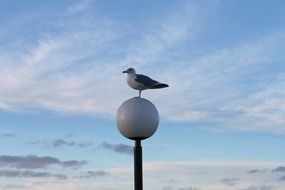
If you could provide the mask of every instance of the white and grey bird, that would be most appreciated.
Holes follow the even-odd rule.
[[[122,72],[125,73],[127,73],[127,82],[130,87],[134,89],[139,90],[139,97],[141,96],[141,92],[142,90],[151,89],[156,89],[168,87],[169,85],[162,83],[159,82],[150,78],[150,77],[140,74],[136,74],[136,72],[134,68],[130,68]]]

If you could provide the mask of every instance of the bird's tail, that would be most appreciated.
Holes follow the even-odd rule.
[[[165,88],[170,86],[167,84],[162,83],[158,83],[153,85],[150,87],[153,89]]]

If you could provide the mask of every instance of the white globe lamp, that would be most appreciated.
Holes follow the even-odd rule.
[[[150,137],[154,134],[158,127],[159,121],[159,114],[155,106],[148,100],[143,98],[135,97],[124,102],[119,108],[117,114],[117,127],[121,134],[127,138],[129,139],[136,140],[142,140]]]
[[[136,97],[129,99],[122,104],[119,108],[117,112],[116,123],[117,121],[117,127],[120,132],[123,136],[127,138],[135,141],[134,152],[134,184],[135,190],[143,190],[143,177],[142,172],[143,174],[142,161],[142,152],[141,141],[152,136],[156,131],[158,127],[159,121],[159,114],[156,108],[149,100],[139,97]]]

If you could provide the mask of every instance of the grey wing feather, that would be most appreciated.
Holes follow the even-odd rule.
[[[135,81],[140,82],[138,83],[142,83],[146,86],[149,86],[150,87],[154,85],[159,83],[159,82],[152,79],[144,75],[138,74],[137,73]]]

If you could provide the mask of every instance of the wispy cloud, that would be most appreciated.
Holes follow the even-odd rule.
[[[225,178],[220,181],[226,185],[231,186],[232,186],[236,185],[240,180],[241,179],[235,178]]]
[[[177,188],[173,186],[165,186],[167,187],[163,187],[162,190],[202,190],[200,188],[194,187],[193,186],[183,187]]]
[[[60,139],[55,139],[51,141],[39,140],[29,142],[28,144],[33,145],[38,145],[44,148],[58,148],[66,146],[74,147],[78,148],[88,148],[93,146],[93,143],[89,141],[81,142],[77,142],[72,140]]]
[[[75,169],[79,168],[84,165],[87,164],[87,161],[70,160],[66,161],[63,161],[59,164],[66,168],[71,168],[69,167],[73,168],[77,168]]]
[[[2,185],[3,190],[18,189],[23,189],[28,187],[24,185],[14,184],[8,184],[3,186]]]
[[[67,12],[74,14],[76,13],[80,13],[80,12],[92,7],[92,3],[96,2],[94,1],[96,0],[82,0],[78,2],[77,2],[69,7],[68,6]]]
[[[27,143],[30,145],[35,145],[39,146],[39,145],[44,148],[50,148],[50,144],[48,142],[39,140],[35,140]]]
[[[274,172],[285,172],[285,166],[278,166],[278,167],[272,170]]]
[[[199,188],[190,186],[188,187],[179,188],[176,190],[199,190]]]
[[[1,64],[0,69],[0,80],[3,81],[0,86],[0,109],[12,111],[32,111],[46,109],[61,113],[96,114],[102,116],[114,116],[117,109],[121,102],[135,92],[129,89],[124,80],[121,71],[130,66],[135,67],[140,72],[149,74],[160,80],[170,84],[170,88],[163,91],[144,92],[144,96],[152,100],[159,108],[162,117],[177,121],[192,121],[199,122],[203,125],[217,126],[221,129],[243,131],[257,131],[284,132],[284,118],[285,108],[283,87],[285,82],[283,69],[278,69],[284,60],[283,50],[285,37],[283,29],[259,36],[251,41],[242,41],[230,47],[226,46],[210,51],[203,50],[198,54],[193,53],[195,48],[192,44],[202,39],[205,30],[218,8],[218,0],[208,4],[189,2],[173,11],[168,12],[164,17],[155,19],[151,22],[143,23],[142,31],[134,31],[134,26],[126,22],[109,18],[97,9],[95,14],[89,7],[95,6],[96,1],[86,0],[73,5],[65,12],[60,13],[68,18],[64,20],[59,16],[48,26],[58,32],[49,32],[45,35],[41,35],[28,45],[26,43],[20,45],[26,49],[19,49],[18,53],[9,53],[0,47]]]
[[[178,11],[172,15],[172,12],[167,18],[157,22],[156,27],[143,34],[139,41],[126,48],[128,51],[121,53],[120,51],[122,43],[116,44],[120,39],[124,39],[128,34],[120,31],[125,28],[120,28],[120,24],[109,20],[100,15],[98,19],[88,16],[88,14],[83,14],[75,19],[71,24],[76,27],[68,28],[64,28],[60,34],[52,34],[45,38],[39,39],[37,45],[33,47],[26,54],[19,56],[13,54],[13,59],[9,56],[1,67],[1,81],[6,81],[0,87],[4,92],[0,104],[3,109],[17,110],[22,109],[26,110],[30,108],[32,109],[36,107],[61,112],[72,112],[106,114],[114,114],[117,106],[128,92],[122,86],[124,82],[120,71],[129,65],[134,65],[149,64],[163,52],[188,36],[187,32],[190,31],[190,25],[194,19],[191,15],[191,10],[183,9],[183,11]],[[20,97],[13,96],[23,89],[29,89]],[[187,19],[178,19],[177,14],[182,15],[188,15]],[[118,57],[112,56],[107,55],[117,53]],[[55,23],[65,22],[56,19]],[[117,93],[116,97],[107,95]],[[191,29],[195,29],[192,25]],[[16,70],[14,69],[17,64]]]
[[[52,142],[52,147],[54,148],[59,147],[64,145],[73,146],[76,144],[73,142],[68,142],[62,139],[57,139]]]
[[[161,189],[163,190],[174,190],[176,188],[172,186],[166,186]]]
[[[41,157],[36,155],[18,156],[5,155],[1,155],[0,158],[0,167],[7,167],[21,169],[35,169],[46,168],[49,166],[54,165],[58,165],[67,168],[76,168],[81,166],[87,163],[87,161],[82,161],[72,160],[62,161],[57,158],[48,156],[45,156]]]
[[[267,186],[250,186],[246,188],[242,188],[241,190],[275,190],[279,189],[279,187]]]
[[[242,162],[220,161],[191,161],[189,162],[150,162],[144,163],[144,178],[154,189],[176,190],[187,187],[195,188],[203,190],[226,190],[230,188],[233,190],[238,190],[245,189],[251,186],[255,187],[259,190],[266,187],[270,187],[273,189],[283,188],[284,184],[279,180],[280,176],[267,172],[260,175],[253,175],[246,172],[260,167],[260,170],[271,170],[280,164],[272,162]],[[132,166],[121,168],[114,168],[110,169],[111,176],[132,176]],[[169,183],[170,179],[175,181],[175,183]]]
[[[133,147],[129,145],[123,144],[112,144],[105,142],[103,142],[100,146],[99,144],[99,148],[101,148],[113,151],[114,152],[124,154],[132,155],[133,153]]]
[[[234,47],[221,49],[194,59],[190,65],[188,62],[178,64],[166,71],[166,76],[172,76],[170,82],[177,85],[171,85],[172,89],[169,93],[174,97],[176,101],[171,101],[172,106],[162,97],[158,97],[158,101],[163,101],[164,104],[161,104],[162,110],[170,119],[185,121],[198,121],[210,123],[211,126],[219,126],[225,129],[231,130],[252,131],[271,131],[282,132],[284,123],[282,115],[284,111],[282,98],[284,82],[284,78],[280,77],[285,73],[281,71],[272,74],[273,70],[276,70],[285,58],[281,54],[280,49],[284,48],[281,42],[285,40],[282,31],[278,32],[274,32],[255,41],[238,44]],[[271,78],[265,82],[264,77]],[[272,72],[267,71],[270,68]],[[171,108],[176,107],[176,109]]]
[[[10,138],[15,137],[16,134],[14,133],[4,133],[0,135],[0,138]]]
[[[0,161],[2,167],[7,167],[20,168],[31,169],[44,168],[50,165],[60,163],[60,161],[56,158],[47,156],[43,157],[39,157],[35,155],[21,156],[15,156],[5,155],[1,155],[0,158],[1,163]]]
[[[17,178],[21,177],[26,178],[42,178],[53,177],[57,179],[64,180],[62,179],[67,179],[67,176],[63,174],[55,174],[48,172],[38,172],[27,170],[23,171],[17,170],[0,170],[0,177],[8,177]]]
[[[144,162],[144,171],[145,187],[151,187],[151,189],[172,190],[228,190],[230,185],[232,190],[280,190],[285,187],[283,181],[279,180],[280,176],[267,172],[262,175],[253,175],[246,172],[255,168],[266,169],[277,168],[278,165],[282,165],[282,163],[264,162],[240,162],[218,161],[193,161],[189,162]],[[131,179],[133,179],[133,165],[132,164],[125,166],[117,166],[111,167],[106,170],[78,170],[74,173],[62,174],[65,175],[74,177],[69,177],[64,180],[52,180],[57,179],[56,172],[43,172],[31,170],[35,173],[27,173],[27,178],[31,178],[32,181],[22,184],[36,190],[40,184],[43,187],[58,190],[71,184],[72,189],[84,189],[91,186],[100,189],[111,189],[115,188],[120,189],[132,188],[133,184]],[[12,175],[23,175],[25,170],[15,170],[18,171],[11,174]],[[225,182],[232,182],[236,185],[226,184]],[[38,176],[37,172],[43,177],[33,177],[33,175]],[[37,179],[42,179],[39,181],[34,181]],[[229,177],[229,173],[233,177]],[[226,179],[222,181],[221,179]]]
[[[101,170],[96,171],[90,170],[86,172],[81,174],[80,176],[76,176],[75,178],[88,179],[96,179],[98,177],[108,176],[109,174],[109,172]]]
[[[263,173],[267,171],[267,170],[253,169],[248,171],[247,172],[247,173],[252,174],[259,173]]]
[[[28,47],[30,48],[26,53],[14,54],[10,56],[5,53],[3,57],[6,57],[1,65],[1,81],[5,81],[0,86],[1,94],[3,98],[0,104],[2,109],[15,110],[28,110],[36,108],[48,109],[60,112],[84,112],[107,113],[97,105],[100,101],[98,95],[99,89],[105,85],[97,86],[92,84],[104,81],[101,73],[105,74],[104,68],[98,69],[98,65],[104,62],[104,58],[96,59],[101,49],[106,49],[108,45],[112,41],[116,40],[116,36],[111,22],[102,19],[99,24],[94,21],[89,23],[92,19],[84,16],[77,19],[72,25],[83,25],[73,28],[68,26],[59,33],[55,34],[53,33],[44,38],[36,39],[36,45]],[[22,91],[24,88],[26,92],[20,97],[16,96],[17,92]],[[54,22],[58,24],[65,21],[59,19]]]

